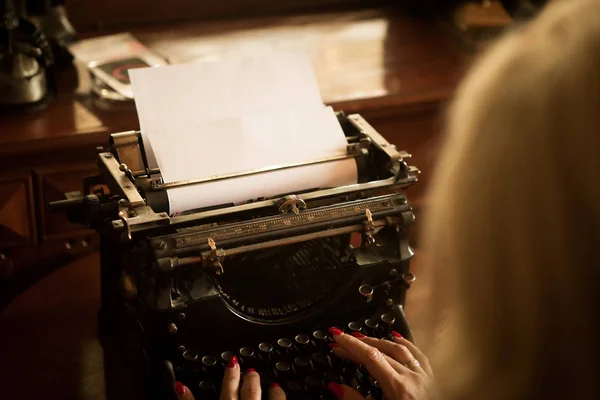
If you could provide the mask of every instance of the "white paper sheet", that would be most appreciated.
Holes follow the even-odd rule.
[[[244,171],[262,167],[301,162],[346,153],[346,140],[332,109],[323,105],[309,60],[302,54],[277,53],[229,59],[212,62],[130,70],[138,115],[149,163],[159,165],[164,182],[169,182]],[[226,203],[243,203],[249,200],[309,189],[338,186],[357,183],[357,171],[354,159],[313,165],[167,190],[171,213]]]

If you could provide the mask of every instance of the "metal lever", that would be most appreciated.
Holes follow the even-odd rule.
[[[375,239],[373,236],[375,228],[374,225],[371,211],[367,208],[365,211],[365,216],[366,214],[367,221],[364,222],[365,230],[365,235],[364,235],[368,244],[372,244],[375,243]]]
[[[118,215],[121,221],[122,222],[126,232],[126,236],[128,240],[132,240],[131,228],[129,224],[128,220],[123,211],[119,211]]]
[[[221,254],[222,250],[217,249],[215,241],[209,237],[208,240],[208,244],[211,250],[210,256],[209,258],[212,264],[214,270],[217,275],[220,275],[224,273],[224,269],[221,263]]]
[[[123,172],[125,172],[126,176],[133,182],[135,182],[135,179],[132,172],[125,163],[121,163],[119,166],[119,170]]]

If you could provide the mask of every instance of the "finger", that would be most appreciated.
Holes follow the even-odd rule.
[[[361,340],[366,343],[378,349],[383,353],[399,363],[404,370],[412,370],[404,366],[404,365],[409,363],[416,359],[414,356],[406,346],[387,340],[376,339],[370,337],[366,337]],[[411,369],[415,372],[425,372],[421,366]]]
[[[394,342],[403,345],[407,347],[414,356],[419,362],[425,371],[429,376],[433,376],[433,372],[429,360],[421,350],[415,345],[397,332],[393,331],[392,333],[394,337],[393,338]]]
[[[194,397],[190,390],[184,385],[180,382],[178,380],[175,384],[175,389],[178,396],[178,399],[183,400],[194,400]]]
[[[337,343],[333,343],[338,347],[332,346],[332,350],[333,354],[342,359],[349,360],[356,364],[362,364],[359,360],[350,353],[337,345]],[[401,373],[405,373],[408,369],[392,358],[384,353],[383,355],[388,363],[389,363],[396,372]]]
[[[261,400],[261,396],[262,394],[260,384],[260,378],[258,373],[253,369],[248,369],[244,375],[244,377],[240,393],[240,400]]]
[[[336,328],[330,328],[329,331],[332,335],[334,340],[345,350],[354,356],[359,364],[363,365],[369,372],[381,385],[384,392],[391,393],[396,392],[392,385],[397,379],[397,372],[390,364],[380,350],[365,343],[358,339],[344,333],[340,330]]]
[[[272,382],[269,389],[268,396],[269,400],[285,400],[286,398],[285,392],[283,390],[280,386],[280,385],[275,382]]]
[[[344,360],[348,360],[354,363],[355,364],[360,364],[359,360],[355,358],[352,354],[342,348],[336,343],[331,343],[330,346],[334,355]]]
[[[337,400],[363,400],[364,398],[359,392],[352,388],[346,385],[341,385],[335,382],[331,382],[327,385],[327,389],[335,396]]]
[[[238,394],[240,378],[240,369],[238,361],[236,356],[232,356],[229,360],[223,378],[220,399],[223,400],[238,400]]]

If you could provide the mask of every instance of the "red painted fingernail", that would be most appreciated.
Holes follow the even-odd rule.
[[[175,384],[175,387],[177,394],[181,396],[182,395],[185,393],[185,387],[181,382],[177,381]]]
[[[332,327],[327,330],[333,335],[341,335],[343,332],[339,329],[335,327]]]
[[[270,388],[272,389],[280,387],[280,386],[277,382],[273,382],[270,384]]]
[[[328,343],[329,347],[334,348],[339,348],[340,346],[336,343],[329,343],[329,345]]]
[[[344,395],[344,387],[339,384],[335,382],[331,382],[327,385],[327,389],[339,400],[343,399]]]
[[[246,371],[246,375],[247,373],[256,372],[256,370],[252,368],[248,368]]]
[[[357,338],[361,339],[366,337],[367,336],[359,332],[353,332],[352,335],[353,336],[356,338]]]
[[[236,356],[231,356],[229,359],[227,367],[230,368],[235,368],[238,364],[238,360]]]
[[[403,336],[399,333],[395,331],[392,331],[392,333],[395,337],[399,338],[403,338]]]

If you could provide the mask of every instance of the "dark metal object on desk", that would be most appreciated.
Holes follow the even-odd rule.
[[[72,58],[66,49],[66,45],[75,39],[76,32],[69,22],[63,5],[56,1],[24,0],[3,0],[0,4],[0,110],[15,110],[44,107],[53,97],[57,89],[55,72],[58,66],[62,68],[70,65]]]
[[[99,175],[84,180],[84,194],[101,185],[109,188],[84,197],[52,203],[51,208],[69,212],[71,219],[94,228],[101,234],[101,297],[100,326],[104,336],[116,340],[133,337],[124,347],[147,356],[149,364],[144,366],[150,386],[157,384],[160,369],[166,359],[174,366],[174,374],[198,396],[215,397],[218,390],[217,368],[197,362],[212,354],[221,354],[220,370],[235,349],[244,368],[256,368],[265,380],[273,379],[299,397],[318,397],[331,379],[360,386],[362,392],[376,392],[358,369],[331,361],[327,328],[331,326],[361,328],[357,321],[373,322],[373,329],[365,322],[364,332],[379,337],[393,328],[409,339],[412,335],[402,308],[408,284],[401,278],[408,275],[413,254],[407,239],[415,218],[404,190],[417,182],[418,170],[405,162],[411,155],[399,151],[358,115],[337,114],[348,143],[348,156],[356,161],[361,183],[342,187],[321,188],[303,193],[293,193],[236,206],[231,205],[195,211],[171,218],[165,205],[166,192],[159,171],[148,169],[139,132],[132,131],[113,135],[111,150],[98,154]],[[167,398],[174,377],[150,391],[158,397]],[[371,236],[373,240],[355,248],[350,245],[351,233]],[[135,298],[125,295],[122,287],[124,273],[137,289]],[[200,177],[174,185],[195,185],[212,177]],[[385,332],[377,328],[377,321],[386,323]]]

